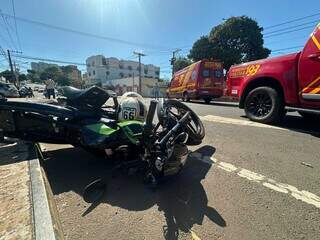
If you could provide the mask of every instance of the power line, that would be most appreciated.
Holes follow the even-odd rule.
[[[319,16],[320,14],[320,12],[310,15],[294,19],[293,19],[289,21],[284,22],[277,24],[265,27],[264,30],[273,28],[284,25],[290,23],[299,21],[305,19],[310,18],[315,16]]]
[[[12,44],[15,49],[17,49],[14,42],[9,29],[8,27],[9,25],[5,18],[3,13],[2,13],[0,9],[0,12],[2,19],[4,23],[4,26],[7,32]]]
[[[278,36],[285,34],[294,32],[299,31],[306,29],[309,29],[315,27],[313,26],[308,26],[306,27],[305,27],[293,30],[281,32],[282,33],[273,34],[265,36],[264,38],[268,38]]]
[[[31,24],[38,25],[44,27],[53,29],[61,31],[68,32],[89,37],[106,40],[108,41],[129,45],[138,46],[146,48],[155,49],[160,49],[165,50],[163,49],[168,49],[168,47],[154,45],[143,43],[129,41],[116,38],[109,37],[80,31],[68,28],[58,26],[45,23],[28,19],[20,17],[16,17],[9,14],[3,13],[1,14],[7,17],[12,18],[13,18],[19,21],[25,22]]]
[[[313,25],[309,27],[315,26],[314,25],[314,23],[318,23],[320,21],[318,20],[314,21],[313,21],[297,25],[289,27],[284,28],[277,30],[265,33],[263,35],[271,34],[284,31],[287,30],[292,29],[303,26],[310,24],[313,24]]]
[[[14,0],[11,0],[13,13],[14,15],[15,31],[18,43],[20,50],[21,51],[22,51],[20,39],[18,32],[18,29],[16,20],[16,16],[15,7]]]
[[[296,46],[285,48],[280,49],[272,50],[272,52],[277,52],[285,50],[295,49],[304,47],[304,45],[299,45],[301,46]]]
[[[3,37],[0,33],[0,38],[6,43],[7,47],[12,48],[15,48],[11,46],[13,45],[9,44],[9,43],[5,37]]]
[[[34,60],[42,61],[47,62],[51,62],[58,63],[74,65],[85,66],[87,65],[83,63],[72,62],[59,60],[54,59],[50,59],[37,57],[21,55],[18,55],[14,54],[13,56],[17,58],[27,59]]]

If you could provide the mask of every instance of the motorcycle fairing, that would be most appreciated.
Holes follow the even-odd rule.
[[[104,148],[106,147],[111,148],[120,141],[124,144],[132,144],[137,145],[139,144],[139,140],[142,134],[143,128],[143,123],[135,120],[128,121],[119,122],[116,126],[110,125],[105,124],[107,123],[101,122],[87,125],[83,128],[82,133],[83,138],[82,139],[84,145]]]

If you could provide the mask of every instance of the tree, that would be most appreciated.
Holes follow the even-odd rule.
[[[195,61],[206,59],[215,59],[223,61],[225,69],[229,69],[231,65],[243,62],[245,62],[265,58],[269,55],[271,51],[263,46],[264,43],[262,33],[263,28],[259,27],[256,21],[246,16],[242,16],[238,17],[231,17],[221,24],[212,28],[212,29],[208,36],[203,36],[194,43],[188,57]]]
[[[27,79],[27,78],[26,74],[21,74],[20,73],[19,78],[20,83],[22,81],[26,81]]]
[[[193,46],[189,53],[188,58],[192,59],[194,61],[198,61],[204,59],[209,59],[213,57],[213,46],[209,41],[209,40],[208,36],[201,36],[193,45]]]
[[[192,61],[189,59],[185,57],[178,57],[174,62],[174,72],[176,72],[190,65],[191,63],[192,65]]]
[[[36,71],[28,69],[27,72],[27,79],[31,80],[31,82],[35,83],[39,83],[41,81],[40,78],[36,72]]]
[[[246,16],[241,16],[239,17],[232,17],[228,19],[223,23],[217,26],[212,29],[209,35],[209,41],[213,48],[212,56],[223,61],[224,65],[227,70],[234,64],[255,60],[268,57],[271,51],[268,49],[263,47],[264,42],[262,32],[263,28],[259,27],[256,21]]]
[[[62,86],[66,86],[70,85],[71,81],[71,79],[64,75],[60,74],[57,78],[53,78],[53,79],[58,85]]]
[[[11,71],[7,70],[3,71],[0,73],[0,76],[4,77],[7,81],[11,81],[15,78],[14,77],[11,73]]]
[[[56,80],[61,74],[61,73],[60,69],[54,66],[50,67],[49,67],[44,70],[40,75],[40,79],[42,80],[46,80],[50,78],[54,80]]]

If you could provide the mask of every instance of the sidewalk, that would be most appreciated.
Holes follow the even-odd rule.
[[[0,233],[0,240],[23,239],[37,239],[41,240],[62,239],[63,235],[54,213],[54,204],[51,199],[49,186],[46,182],[46,178],[42,170],[33,144],[18,141],[7,145],[0,142]]]

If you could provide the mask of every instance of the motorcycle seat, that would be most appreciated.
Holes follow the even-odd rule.
[[[96,86],[93,86],[89,88],[83,90],[68,86],[67,87],[63,87],[61,90],[62,94],[67,100],[67,104],[72,106],[84,108],[99,108],[108,100],[110,96],[108,92],[101,88]]]
[[[62,91],[63,95],[68,99],[74,99],[78,97],[82,94],[88,90],[89,89],[86,89],[82,90],[74,87],[68,86],[64,87],[63,86]]]

